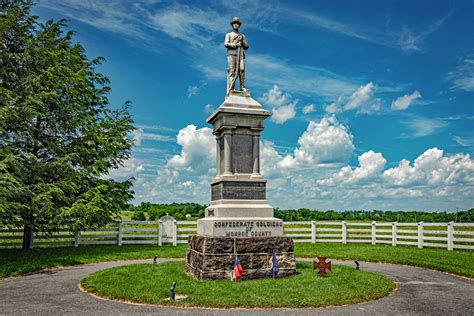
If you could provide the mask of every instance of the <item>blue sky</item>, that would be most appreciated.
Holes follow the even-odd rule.
[[[278,208],[347,209],[423,210],[430,211],[464,209],[474,207],[474,73],[474,1],[200,1],[115,1],[41,0],[32,10],[41,20],[66,18],[90,57],[103,56],[107,60],[99,70],[111,79],[111,103],[117,106],[130,99],[137,129],[132,136],[137,143],[131,159],[108,175],[120,180],[135,176],[135,202],[148,201],[157,203],[192,201],[209,204],[211,180],[215,173],[214,142],[210,127],[205,122],[207,116],[223,102],[226,86],[226,53],[223,43],[232,16],[239,16],[250,46],[246,57],[247,85],[255,99],[274,114],[265,123],[261,148],[262,170],[268,181],[267,197],[270,204]]]

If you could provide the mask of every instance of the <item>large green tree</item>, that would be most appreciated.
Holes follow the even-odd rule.
[[[89,60],[83,47],[73,39],[74,33],[64,31],[65,21],[49,21],[43,24],[38,22],[38,18],[30,14],[32,3],[28,1],[11,1],[1,0],[0,17],[0,225],[24,227],[23,248],[28,249],[32,247],[33,232],[49,233],[66,224],[73,231],[104,225],[132,198],[131,181],[118,182],[105,178],[109,169],[118,167],[129,155],[133,143],[127,136],[133,129],[133,122],[128,110],[128,103],[113,111],[107,97],[110,89],[108,79],[95,69],[103,60],[99,58]]]

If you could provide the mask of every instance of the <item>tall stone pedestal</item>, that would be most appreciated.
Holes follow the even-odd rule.
[[[211,202],[205,213],[205,218],[198,221],[197,235],[190,236],[187,257],[186,271],[200,279],[212,279],[227,278],[233,269],[233,261],[236,254],[241,261],[244,271],[244,278],[260,278],[268,275],[271,265],[271,257],[276,254],[280,269],[279,277],[295,274],[295,264],[292,239],[284,236],[282,219],[273,218],[273,208],[266,202],[266,180],[260,173],[260,134],[263,129],[263,120],[272,114],[250,97],[250,92],[230,94],[216,111],[209,116],[207,122],[213,125],[213,133],[216,138],[216,155],[217,173],[211,184]]]

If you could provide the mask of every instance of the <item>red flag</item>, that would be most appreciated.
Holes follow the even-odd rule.
[[[243,274],[243,270],[242,266],[238,257],[236,255],[234,263],[234,281],[238,281],[241,277]]]

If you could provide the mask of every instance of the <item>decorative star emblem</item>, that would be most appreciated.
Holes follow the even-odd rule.
[[[213,209],[209,209],[208,212],[208,216],[214,216],[214,210]]]

